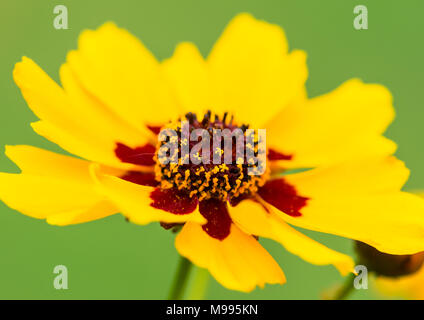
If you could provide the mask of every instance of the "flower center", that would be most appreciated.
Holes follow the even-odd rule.
[[[161,131],[155,157],[155,177],[162,189],[175,188],[179,190],[188,192],[190,197],[197,196],[200,201],[212,198],[222,200],[234,200],[239,197],[248,197],[255,194],[260,186],[264,185],[269,176],[269,170],[266,166],[266,161],[261,161],[260,154],[266,155],[266,147],[262,146],[260,137],[246,125],[238,126],[232,122],[234,118],[228,119],[228,114],[224,113],[221,117],[208,111],[200,121],[194,113],[187,113],[184,118],[166,125]]]

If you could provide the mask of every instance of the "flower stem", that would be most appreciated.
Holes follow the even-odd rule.
[[[179,300],[183,299],[184,295],[184,293],[187,283],[188,278],[192,265],[192,263],[187,259],[181,256],[180,259],[176,274],[175,275],[169,296],[169,300]]]
[[[347,299],[347,298],[354,288],[353,283],[355,276],[353,273],[346,277],[345,281],[338,289],[334,295],[332,299],[333,300],[342,300]]]
[[[208,270],[201,268],[196,268],[195,278],[194,279],[188,298],[190,300],[200,300],[204,299],[207,289],[209,282],[209,274]]]

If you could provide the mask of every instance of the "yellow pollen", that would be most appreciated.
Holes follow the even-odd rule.
[[[159,141],[157,147],[157,151],[154,158],[156,162],[154,171],[156,180],[160,183],[160,187],[164,189],[176,188],[176,189],[188,192],[190,197],[197,196],[199,200],[203,200],[211,198],[217,198],[223,200],[247,194],[253,194],[257,192],[259,187],[264,185],[269,176],[269,167],[264,172],[255,166],[255,159],[245,159],[242,157],[237,157],[234,163],[227,164],[223,163],[219,164],[202,164],[195,164],[191,162],[190,154],[181,155],[182,151],[182,146],[190,145],[188,139],[178,136],[170,136],[168,142],[176,142],[179,144],[173,155],[179,162],[163,164],[159,159],[168,155],[160,148],[166,141]],[[237,127],[232,122],[228,124],[219,120],[212,121],[212,115],[209,114],[207,121],[191,120],[190,125],[194,128],[205,128],[209,130],[217,128],[222,128],[224,124],[231,129]],[[181,135],[181,121],[176,121],[165,126],[165,129],[172,129]],[[258,138],[254,137],[253,144],[245,142],[245,149],[258,151]],[[223,160],[224,150],[218,147],[212,150],[214,155],[219,155]],[[198,151],[191,157],[201,161],[202,157]],[[176,158],[180,155],[180,159]]]

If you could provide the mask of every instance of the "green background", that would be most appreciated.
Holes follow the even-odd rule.
[[[133,0],[105,1],[59,0],[55,1],[1,0],[0,5],[0,142],[1,148],[6,144],[28,144],[63,152],[56,146],[36,135],[28,125],[35,119],[12,80],[13,65],[24,55],[32,58],[57,80],[59,65],[64,62],[67,51],[75,48],[79,32],[86,28],[94,28],[111,19],[140,38],[160,60],[170,56],[176,44],[181,41],[194,41],[205,56],[228,21],[238,12],[250,12],[258,18],[277,24],[285,28],[291,47],[307,50],[310,75],[307,84],[311,97],[331,90],[352,76],[386,85],[394,94],[397,117],[387,134],[400,145],[397,154],[413,172],[407,188],[424,188],[424,177],[422,139],[424,135],[422,91],[424,68],[423,58],[424,4],[423,0],[383,1],[350,0],[234,1]],[[86,224],[66,227],[49,226],[43,221],[31,219],[16,212],[0,203],[0,299],[159,299],[166,298],[178,257],[173,245],[174,235],[155,224],[145,227],[129,224],[119,215]],[[261,240],[285,271],[288,281],[285,286],[268,286],[248,294],[228,291],[212,280],[206,296],[211,299],[317,299],[322,291],[342,280],[334,268],[313,266],[288,253],[279,244]],[[353,7],[359,4],[367,5],[369,12],[369,30],[358,31],[353,28]],[[60,264],[67,265],[69,272],[69,290],[55,290],[53,286],[53,267]],[[53,28],[53,8],[60,3],[66,5],[69,12],[69,30],[57,30]],[[345,253],[352,253],[350,240],[308,232],[306,233]],[[4,155],[0,155],[0,171],[17,172],[16,168]],[[377,294],[370,289],[354,292],[353,298],[377,298]]]

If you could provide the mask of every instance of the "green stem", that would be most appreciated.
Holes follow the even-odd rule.
[[[356,275],[352,273],[348,277],[347,276],[345,281],[341,286],[336,292],[332,299],[333,300],[342,300],[347,299],[347,298],[354,288],[353,283],[355,276]]]
[[[187,283],[188,277],[192,266],[191,262],[187,259],[181,256],[180,259],[177,271],[175,275],[172,287],[169,296],[169,300],[179,300],[183,299],[185,290]]]
[[[194,279],[188,298],[190,300],[200,300],[204,299],[209,282],[209,274],[208,270],[201,268],[196,268],[195,278]]]

